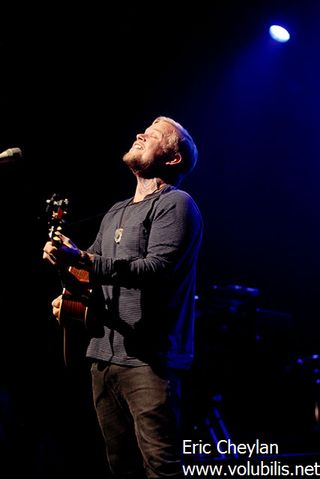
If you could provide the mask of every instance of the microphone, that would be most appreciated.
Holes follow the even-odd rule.
[[[14,148],[10,148],[0,153],[0,164],[12,162],[22,157],[22,152],[20,148],[16,147]]]

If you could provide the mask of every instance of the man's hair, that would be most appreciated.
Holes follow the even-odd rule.
[[[152,122],[157,123],[160,121],[164,121],[170,124],[174,127],[174,133],[170,137],[168,143],[168,150],[180,153],[182,158],[181,163],[177,164],[174,168],[170,168],[170,180],[179,183],[182,179],[184,177],[192,171],[198,160],[198,149],[191,135],[181,124],[169,117],[163,116],[159,116]]]

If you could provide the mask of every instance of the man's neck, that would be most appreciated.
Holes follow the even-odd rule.
[[[138,202],[143,200],[146,196],[151,194],[162,189],[166,184],[164,181],[159,178],[155,178],[147,179],[139,177],[137,177],[137,184],[133,202]]]

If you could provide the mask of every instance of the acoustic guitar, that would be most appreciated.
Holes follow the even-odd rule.
[[[95,337],[102,337],[104,333],[103,325],[105,313],[104,301],[101,288],[93,288],[90,282],[89,272],[83,269],[72,266],[65,269],[59,268],[58,270],[62,286],[61,302],[59,314],[57,318],[58,322],[63,329],[63,353],[64,361],[67,366],[75,366],[85,359],[85,352],[90,338]],[[60,234],[63,233],[63,226],[66,221],[66,217],[68,213],[69,200],[55,193],[51,198],[46,201],[47,205],[46,211],[48,216],[49,234],[49,238],[57,247],[61,246]]]

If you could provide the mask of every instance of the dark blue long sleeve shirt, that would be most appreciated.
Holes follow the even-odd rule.
[[[163,190],[149,195],[142,201],[133,203],[132,198],[115,204],[105,215],[96,238],[88,251],[94,254],[94,267],[91,275],[93,282],[102,285],[107,311],[103,337],[92,338],[88,347],[86,356],[129,366],[157,363],[177,368],[187,368],[192,364],[193,354],[195,307],[196,273],[197,258],[201,242],[203,227],[202,217],[196,204],[189,194],[172,186],[166,186]]]

